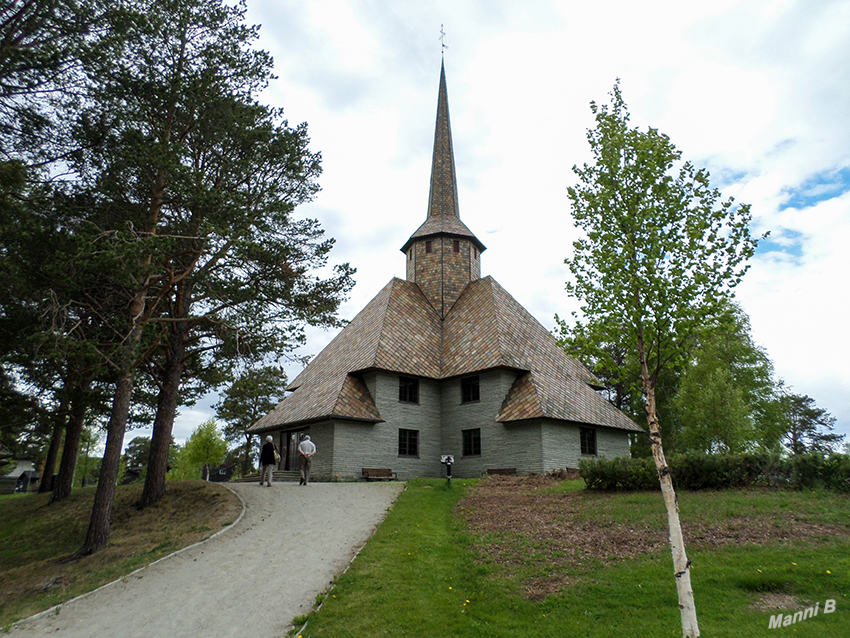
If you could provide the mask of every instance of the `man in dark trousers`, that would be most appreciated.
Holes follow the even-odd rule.
[[[302,440],[298,447],[301,464],[301,476],[300,485],[307,485],[309,478],[311,466],[311,458],[316,452],[316,447],[309,435],[302,435]]]

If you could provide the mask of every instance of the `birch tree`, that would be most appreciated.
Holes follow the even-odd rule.
[[[721,201],[719,191],[710,187],[708,172],[681,160],[681,154],[666,136],[651,128],[645,131],[630,127],[628,111],[617,82],[611,94],[611,105],[590,104],[596,123],[587,133],[594,163],[572,168],[579,181],[567,190],[574,219],[583,236],[573,243],[574,254],[565,260],[573,276],[566,288],[582,302],[581,312],[574,315],[588,348],[627,340],[640,362],[640,390],[643,394],[651,449],[665,501],[683,634],[691,638],[700,635],[675,490],[662,445],[662,432],[656,405],[656,383],[664,370],[681,362],[691,336],[707,321],[719,313],[748,268],[746,262],[757,246],[749,231],[750,206],[734,204],[733,200]],[[611,355],[601,348],[591,354],[602,359]]]

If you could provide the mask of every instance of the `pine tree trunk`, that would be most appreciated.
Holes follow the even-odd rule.
[[[180,384],[183,368],[183,348],[181,343],[176,352],[172,351],[168,358],[164,381],[159,395],[156,415],[154,423],[144,488],[139,503],[140,508],[148,507],[159,501],[165,492],[168,457],[171,443],[174,419],[176,415]]]
[[[73,481],[85,416],[87,409],[87,398],[84,393],[88,388],[88,382],[73,388],[70,411],[66,428],[64,444],[59,471],[55,478],[51,502],[58,502],[68,497],[72,493]]]
[[[110,418],[108,423],[106,444],[88,530],[83,547],[74,555],[79,557],[91,554],[105,547],[109,542],[110,528],[121,455],[133,388],[133,371],[125,371],[118,377]]]
[[[673,561],[682,626],[683,636],[690,638],[696,638],[700,635],[698,626],[694,599],[690,576],[690,562],[687,558],[679,515],[677,497],[673,486],[671,474],[664,455],[656,407],[655,388],[649,374],[642,346],[639,350],[646,401],[646,415],[650,432],[649,436],[652,453],[657,469],[668,518],[669,540]]]
[[[38,493],[47,493],[53,491],[53,481],[56,471],[56,464],[62,444],[63,435],[67,426],[67,399],[63,392],[63,396],[55,416],[55,421],[47,456],[39,485]]]
[[[154,424],[144,488],[138,506],[142,508],[152,505],[160,500],[165,492],[168,457],[171,443],[174,420],[176,415],[181,380],[185,365],[186,340],[189,330],[188,321],[179,321],[172,324],[167,346],[166,363]],[[185,279],[177,288],[173,316],[178,319],[187,319],[191,308],[192,282]]]

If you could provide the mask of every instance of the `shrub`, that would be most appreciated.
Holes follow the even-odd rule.
[[[754,453],[734,455],[690,453],[672,456],[668,461],[676,487],[684,490],[723,489],[757,486],[782,486],[811,489],[820,488],[841,492],[850,492],[850,456],[839,454],[824,456],[818,453],[782,458],[776,455]],[[582,459],[579,463],[579,474],[585,480],[587,489],[610,490],[647,490],[660,488],[654,459],[630,459],[622,457],[611,459]]]

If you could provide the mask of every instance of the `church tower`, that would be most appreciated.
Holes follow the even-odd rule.
[[[400,250],[406,255],[406,279],[418,284],[426,297],[442,318],[446,316],[467,285],[481,277],[480,256],[485,247],[460,219],[445,74],[444,62],[441,70],[427,218],[408,240]]]

